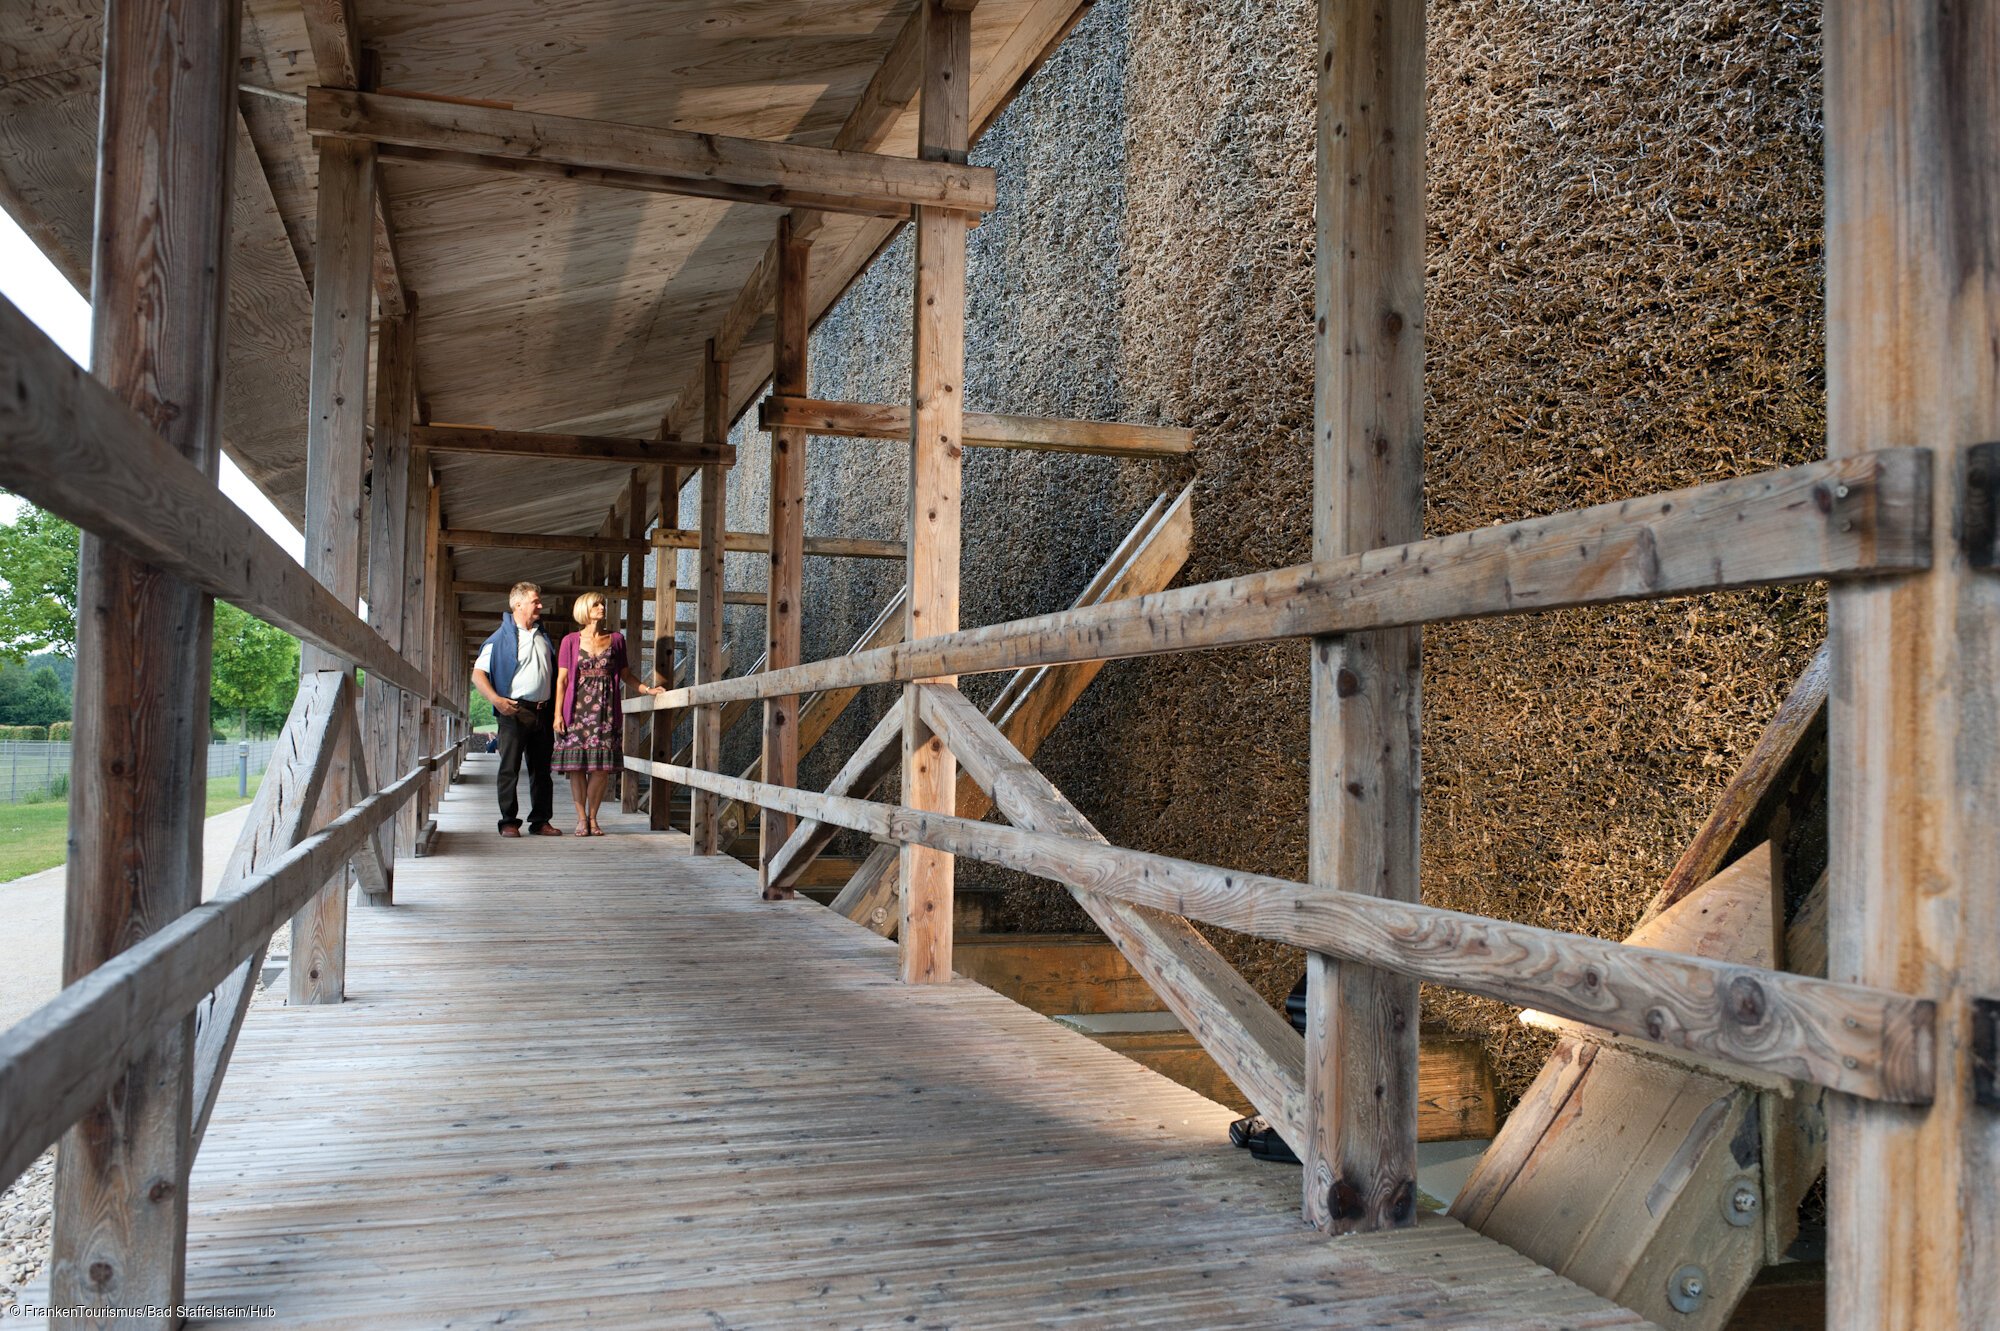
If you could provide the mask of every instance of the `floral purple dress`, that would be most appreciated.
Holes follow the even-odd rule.
[[[593,655],[583,654],[580,633],[567,634],[558,653],[559,666],[570,671],[569,694],[564,707],[564,731],[556,737],[552,765],[556,773],[615,772],[622,768],[622,724],[620,680],[627,666],[623,634],[613,633],[604,649]]]

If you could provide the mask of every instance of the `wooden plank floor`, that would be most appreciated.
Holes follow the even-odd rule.
[[[894,946],[808,902],[764,903],[740,863],[690,858],[686,840],[607,813],[608,837],[511,841],[494,836],[490,758],[478,757],[443,808],[437,856],[400,865],[394,909],[354,908],[346,1005],[253,1011],[191,1185],[190,1302],[277,1306],[280,1325],[387,1328],[452,1326],[807,1327],[1227,1326],[1577,1328],[1645,1323],[1443,1218],[1401,1234],[1325,1241],[1296,1220],[1297,1170],[1255,1163],[1225,1141],[1230,1112],[974,984],[916,989],[895,982]]]

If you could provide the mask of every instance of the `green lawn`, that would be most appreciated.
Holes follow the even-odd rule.
[[[0,883],[64,863],[68,825],[68,805],[64,802],[0,805]],[[237,796],[235,778],[231,776],[210,782],[205,813],[211,817],[249,802]],[[251,777],[250,794],[254,796],[261,777]]]

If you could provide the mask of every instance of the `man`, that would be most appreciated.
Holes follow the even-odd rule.
[[[525,757],[529,773],[530,807],[526,830],[528,835],[559,836],[561,831],[551,824],[553,805],[552,758],[556,651],[540,622],[543,607],[539,587],[528,581],[515,584],[509,592],[509,613],[481,647],[472,675],[473,685],[492,703],[497,717],[499,765],[497,785],[500,836],[522,836],[516,791],[519,769]]]

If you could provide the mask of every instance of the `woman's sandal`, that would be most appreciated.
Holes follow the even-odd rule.
[[[578,837],[583,837],[591,835],[586,822],[580,821],[573,830],[572,835]]]
[[[604,831],[594,818],[589,821],[589,829],[586,835],[595,836],[601,836],[605,835]]]

